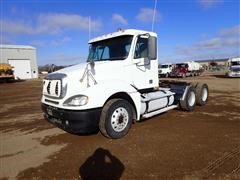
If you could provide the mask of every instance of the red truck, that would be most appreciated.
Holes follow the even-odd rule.
[[[180,77],[195,76],[199,76],[201,74],[202,70],[201,66],[200,64],[193,61],[191,61],[189,62],[179,63],[175,65],[175,67],[172,72],[171,75],[171,77]]]

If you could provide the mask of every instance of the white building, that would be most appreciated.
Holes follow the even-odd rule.
[[[27,79],[38,78],[38,68],[36,58],[36,48],[32,47],[33,46],[15,45],[0,45],[0,63],[7,63],[14,67],[14,74],[16,79]]]

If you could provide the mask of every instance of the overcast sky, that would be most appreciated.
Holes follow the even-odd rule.
[[[88,50],[87,41],[95,36],[115,31],[119,28],[127,29],[129,28],[147,30],[151,31],[152,27],[154,0],[109,0],[105,1],[85,0],[81,1],[73,0],[30,0],[0,0],[1,6],[1,12],[0,25],[1,33],[0,44],[10,44],[31,45],[37,48],[37,60],[39,65],[50,64],[65,65],[74,64],[86,61]],[[238,0],[157,0],[157,7],[154,30],[158,34],[159,40],[159,62],[178,62],[188,60],[231,57],[240,56],[240,5]],[[91,32],[89,35],[89,18],[91,21]]]

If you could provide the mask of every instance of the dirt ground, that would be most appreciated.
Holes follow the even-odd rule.
[[[41,88],[42,84],[41,80],[34,80],[11,83],[0,83],[0,179],[112,179],[227,179],[240,179],[240,101],[240,78],[234,79],[224,78],[222,72],[218,73],[207,73],[200,77],[185,78],[189,81],[197,81],[209,83],[210,91],[210,97],[207,105],[202,107],[197,106],[193,112],[185,112],[178,110],[173,110],[138,123],[134,124],[126,137],[118,140],[111,140],[104,137],[100,133],[89,135],[73,135],[55,127],[44,120],[40,108]]]

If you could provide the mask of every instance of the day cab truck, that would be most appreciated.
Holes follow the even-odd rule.
[[[169,63],[164,63],[166,64],[161,64],[159,67],[159,68],[158,72],[160,77],[169,77],[172,72],[173,66],[173,64]]]
[[[174,69],[173,70],[171,74],[172,77],[181,77],[185,78],[183,77],[194,76],[199,76],[202,72],[203,69],[202,68],[200,64],[196,62],[192,61],[187,61],[189,62],[180,63],[176,64]]]
[[[240,77],[240,57],[236,57],[238,58],[231,58],[228,62],[228,70],[226,74],[227,77]]]
[[[134,122],[145,118],[149,118],[172,109],[179,108],[186,111],[192,111],[196,104],[201,106],[207,103],[209,93],[207,84],[202,84],[198,83],[194,84],[183,82],[159,81],[158,72],[157,33],[152,32],[142,31],[140,30],[128,29],[97,37],[89,41],[90,48],[87,62],[72,66],[52,73],[46,76],[43,81],[42,109],[47,120],[68,132],[76,134],[82,134],[95,132],[99,130],[104,136],[115,139],[121,138],[126,135]]]

